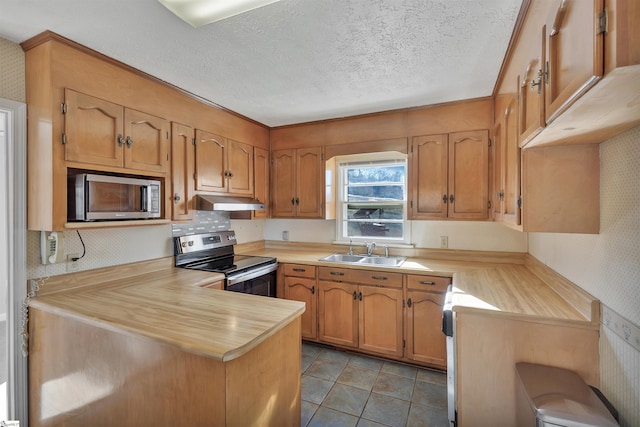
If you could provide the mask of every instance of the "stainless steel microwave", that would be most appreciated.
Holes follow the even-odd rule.
[[[111,175],[85,174],[68,175],[67,213],[69,221],[127,220],[136,219],[151,219],[160,217],[161,181],[115,176]]]

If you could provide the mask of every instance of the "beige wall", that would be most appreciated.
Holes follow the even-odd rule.
[[[640,126],[600,144],[601,169],[600,233],[596,235],[529,233],[529,253],[540,260],[602,301],[603,305],[603,324],[601,328],[600,357],[601,389],[623,416],[623,426],[640,426]]]
[[[0,98],[21,102],[26,102],[25,83],[25,58],[23,50],[19,45],[4,39],[0,37]]]

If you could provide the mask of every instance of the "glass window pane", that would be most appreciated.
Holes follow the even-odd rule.
[[[404,212],[403,205],[372,206],[362,206],[350,204],[347,207],[347,219],[375,219],[398,220],[403,220],[404,216]]]
[[[375,222],[349,222],[346,224],[347,236],[360,237],[382,237],[403,239],[403,229],[404,225],[401,223],[393,223]]]
[[[404,200],[404,186],[392,185],[385,185],[381,186],[347,186],[347,201],[353,202],[358,201],[366,202],[367,201],[396,200]]]
[[[363,167],[347,168],[347,183],[405,183],[405,165],[399,165],[397,166],[387,166]]]

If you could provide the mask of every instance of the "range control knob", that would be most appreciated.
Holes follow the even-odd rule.
[[[194,244],[194,242],[193,241],[189,241],[188,244],[188,246],[193,246]]]

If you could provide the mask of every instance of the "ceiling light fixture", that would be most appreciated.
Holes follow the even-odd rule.
[[[164,6],[177,16],[195,28],[237,15],[278,1],[280,0],[157,0]]]

